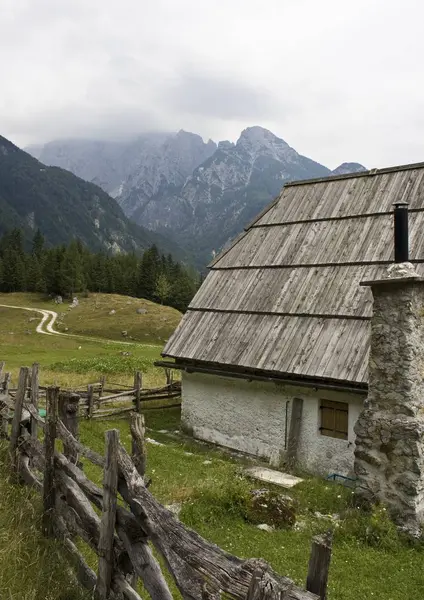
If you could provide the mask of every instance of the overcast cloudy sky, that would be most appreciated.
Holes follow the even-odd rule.
[[[342,161],[359,161],[371,168],[424,160],[424,2],[418,0],[179,0],[0,0],[0,133],[21,146],[63,137],[117,137],[154,129],[195,131],[205,138],[236,140],[243,127],[256,124],[269,128],[301,152],[333,168]]]

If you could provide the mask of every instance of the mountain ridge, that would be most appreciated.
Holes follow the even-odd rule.
[[[146,228],[175,238],[177,243],[196,256],[198,265],[202,265],[209,261],[212,253],[220,250],[279,193],[286,182],[298,179],[319,178],[366,169],[358,163],[342,163],[333,171],[308,157],[301,155],[284,140],[265,128],[255,125],[244,129],[235,143],[227,140],[216,143],[211,140],[206,142],[196,134],[181,130],[177,133],[143,134],[128,142],[83,142],[79,151],[77,141],[71,142],[69,152],[64,142],[52,142],[39,154],[48,162],[56,162],[92,178],[113,195],[128,217]],[[89,151],[90,145],[102,149],[95,156]],[[114,169],[108,162],[111,156],[115,156]]]

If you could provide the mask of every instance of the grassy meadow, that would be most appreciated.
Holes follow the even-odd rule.
[[[310,477],[288,492],[297,501],[297,522],[293,529],[262,531],[249,521],[247,506],[251,490],[265,485],[245,478],[241,469],[252,462],[175,434],[179,427],[180,413],[178,408],[146,411],[147,435],[163,445],[148,443],[147,473],[152,479],[151,491],[165,504],[180,503],[182,521],[229,552],[244,557],[261,557],[270,562],[274,569],[301,584],[305,582],[312,535],[332,528],[334,532],[334,547],[330,573],[328,600],[392,600],[420,598],[424,596],[424,548],[418,542],[413,544],[400,537],[381,506],[368,515],[356,507],[352,491],[338,484]],[[34,331],[42,315],[17,310],[0,308],[0,360],[5,360],[15,379],[19,367],[37,361],[41,366],[41,382],[70,387],[97,380],[105,373],[108,381],[131,383],[134,367],[144,372],[144,385],[155,385],[164,381],[163,371],[153,368],[153,362],[160,354],[163,343],[178,322],[179,314],[171,309],[134,299],[96,295],[81,300],[81,306],[69,311],[67,305],[58,306],[37,296],[14,294],[0,296],[0,303],[62,311],[65,315],[58,329],[82,336],[86,332],[92,339],[39,335]],[[13,485],[8,481],[5,444],[0,449],[0,599],[9,600],[89,600],[73,583],[58,544],[41,539],[39,523],[41,509],[40,498],[25,488]],[[130,435],[128,420],[81,421],[81,441],[103,453],[105,430],[119,428],[121,442],[129,449]],[[94,480],[100,483],[102,475],[99,469],[85,461],[84,470]],[[122,344],[122,330],[126,330],[138,343]],[[92,567],[96,568],[92,553],[84,549]],[[136,315],[138,307],[148,309],[146,314]],[[121,356],[122,351],[130,352],[130,357]],[[176,599],[178,593],[170,581]],[[136,319],[150,316],[150,320]]]

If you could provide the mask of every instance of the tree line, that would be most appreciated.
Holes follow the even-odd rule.
[[[37,292],[68,297],[85,292],[113,293],[143,298],[171,306],[181,311],[186,310],[200,283],[197,273],[174,261],[171,255],[164,256],[154,245],[144,252],[141,257],[134,254],[118,254],[92,253],[78,240],[73,240],[69,244],[51,248],[46,247],[45,240],[40,231],[35,233],[30,251],[24,249],[23,234],[20,229],[14,229],[0,237],[0,292]]]

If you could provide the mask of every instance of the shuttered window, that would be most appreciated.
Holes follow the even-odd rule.
[[[337,402],[324,400],[321,400],[320,410],[321,416],[320,432],[323,435],[335,438],[347,440],[348,438],[348,403]]]

